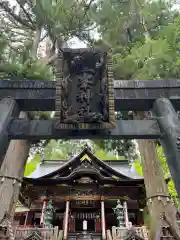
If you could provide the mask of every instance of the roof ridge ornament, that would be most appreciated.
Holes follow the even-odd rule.
[[[86,161],[84,160],[91,162],[91,158],[86,154],[84,154],[80,159],[80,161]]]

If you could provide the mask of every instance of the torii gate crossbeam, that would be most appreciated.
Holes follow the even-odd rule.
[[[129,120],[125,121],[121,120],[116,122],[116,129],[98,131],[78,129],[73,131],[63,129],[58,130],[54,128],[53,120],[29,121],[21,120],[17,118],[21,110],[26,111],[55,111],[55,103],[56,91],[55,82],[51,81],[25,81],[0,81],[0,155],[1,163],[8,147],[9,140],[14,139],[32,139],[75,138],[97,138],[106,139],[110,138],[117,139],[127,138],[132,139],[160,139],[165,151],[168,164],[173,179],[179,196],[180,196],[180,165],[179,161],[180,157],[180,122],[176,110],[180,110],[180,80],[136,81],[115,81],[114,87],[115,91],[115,110],[138,111],[147,111],[152,110],[154,113],[154,119],[148,120]]]

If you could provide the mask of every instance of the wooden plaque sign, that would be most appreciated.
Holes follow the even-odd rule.
[[[63,50],[56,63],[56,112],[55,116],[56,124],[56,128],[61,129],[107,129],[116,127],[115,126],[114,91],[112,72],[111,67],[112,67],[110,59],[107,53],[90,49],[63,49]]]

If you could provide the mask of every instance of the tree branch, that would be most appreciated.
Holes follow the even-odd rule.
[[[21,5],[21,2],[18,0],[15,1],[19,4],[19,5],[28,19],[29,21],[32,25],[32,27],[33,25],[35,29],[36,27],[36,26],[31,18],[29,14],[24,7],[22,3]]]
[[[11,37],[13,33],[14,36],[19,36],[20,35],[25,37],[28,38],[28,34],[24,31],[24,32],[17,31],[20,29],[14,29],[16,28],[12,29],[12,27],[9,31],[9,28],[8,31],[6,27],[1,28],[3,29],[5,33],[8,33],[10,31],[11,33]]]
[[[48,59],[48,63],[46,64],[50,65],[58,58],[57,54],[56,54],[52,56]]]
[[[33,30],[35,30],[35,28],[25,20],[21,18],[17,15],[14,13],[13,12],[11,8],[7,6],[8,5],[3,2],[0,2],[0,7],[12,17],[18,22],[23,25]]]
[[[13,45],[8,44],[8,47],[15,52],[19,54],[20,53],[21,53],[19,49],[12,46]]]
[[[46,33],[40,40],[41,43],[48,35],[48,33]]]
[[[42,61],[47,65],[52,65],[54,62],[58,57],[58,55],[56,54],[53,55],[48,58],[48,57],[43,58]]]
[[[88,12],[92,4],[95,0],[90,0],[89,4],[87,5],[86,10],[83,16],[82,21],[84,19]]]

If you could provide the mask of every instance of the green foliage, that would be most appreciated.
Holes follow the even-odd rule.
[[[104,0],[102,6],[96,14],[96,20],[100,25],[99,31],[101,35],[104,44],[111,47],[113,51],[114,72],[116,77],[123,79],[158,79],[160,78],[167,79],[171,77],[177,77],[179,74],[179,70],[177,66],[179,60],[175,61],[173,60],[178,57],[177,50],[179,42],[179,16],[176,12],[172,11],[169,5],[164,1],[151,1],[151,2],[132,0],[134,1],[118,1]]]
[[[177,193],[175,187],[174,183],[171,178],[170,172],[168,167],[166,159],[164,154],[163,151],[162,147],[158,146],[156,147],[157,151],[158,157],[162,165],[163,169],[164,177],[165,179],[169,178],[171,179],[168,184],[168,188],[169,192],[170,195],[178,207],[180,205],[180,201],[179,201]]]
[[[31,175],[32,172],[34,172],[40,162],[40,155],[38,154],[36,154],[33,159],[32,159],[28,162],[27,162],[24,174],[24,176],[28,176]]]
[[[114,155],[118,155],[119,160],[120,159],[124,159],[131,160],[136,158],[137,156],[136,152],[135,151],[135,146],[133,142],[134,141],[126,140],[95,140],[94,142],[97,147],[102,151],[106,153],[108,152],[112,152]]]
[[[105,0],[101,2],[101,7],[96,10],[95,20],[100,26],[98,30],[101,38],[96,44],[101,46],[105,49],[111,48],[113,53],[113,67],[115,78],[128,80],[131,79],[146,80],[179,78],[180,74],[180,17],[179,13],[171,9],[173,1],[165,1],[161,0],[153,1],[134,0],[124,1]],[[170,175],[166,160],[162,152],[162,148],[158,148],[157,150],[159,158],[162,164],[165,178],[170,177]],[[172,197],[177,204],[179,204],[173,182],[171,180],[168,185],[169,191]],[[100,141],[99,145],[106,149],[108,145],[113,149],[117,150],[119,146],[110,140],[110,141],[105,144]],[[135,160],[133,164],[140,175],[143,175],[142,167],[140,161]],[[121,142],[117,143],[125,149]]]
[[[175,188],[174,183],[171,178],[171,177],[167,163],[162,147],[161,147],[157,145],[156,147],[158,158],[161,163],[163,170],[164,175],[164,179],[169,179],[170,177],[170,180],[168,184],[168,190],[170,195],[178,207],[180,205],[180,201],[179,201],[177,193]],[[133,163],[134,166],[139,175],[143,176],[143,171],[142,166],[140,160],[135,160]]]
[[[38,0],[32,9],[32,15],[33,13],[35,17],[36,15],[36,20],[39,24],[44,26],[44,27],[48,32],[50,36],[53,40],[58,39],[62,37],[67,39],[70,37],[80,34],[84,31],[86,32],[88,27],[92,25],[92,22],[88,16],[87,8],[88,6],[88,1],[80,1],[68,0],[52,1],[50,0],[45,2],[44,0]]]
[[[85,140],[61,140],[55,141],[57,140],[52,140],[48,142],[48,143],[44,148],[43,150],[42,146],[36,154],[36,148],[33,148],[31,152],[32,152],[31,160],[27,163],[25,172],[25,176],[29,175],[35,170],[38,165],[40,161],[40,154],[46,160],[62,160],[66,161],[69,160],[82,151],[86,145],[87,143],[91,148],[91,149],[98,158],[105,161],[108,160],[122,160],[126,159],[122,156],[120,156],[116,155],[112,152],[102,150],[98,145],[93,142],[95,141]]]
[[[50,68],[49,70],[47,67],[42,61],[38,60],[29,60],[21,64],[16,62],[10,63],[12,62],[8,62],[0,63],[0,75],[1,79],[16,79],[20,80],[26,79],[31,80],[48,80],[52,79],[53,75]]]
[[[39,60],[31,60],[31,59],[23,63],[22,69],[20,73],[20,75],[24,76],[24,78],[26,78],[30,80],[32,79],[37,80],[51,80],[53,76],[51,69],[48,69],[46,64]]]
[[[167,79],[175,77],[179,75],[179,71],[177,67],[178,62],[173,61],[176,57],[176,50],[171,48],[172,42],[167,42],[171,39],[166,39],[162,39],[154,40],[150,40],[146,41],[143,45],[137,46],[132,47],[127,56],[122,57],[122,55],[118,53],[114,55],[113,59],[114,63],[114,67],[115,75],[121,75],[121,78],[126,80],[131,79],[147,80],[156,79]]]
[[[61,0],[57,1],[51,0],[46,1],[42,0],[35,1],[33,0],[29,0],[17,1],[15,6],[11,5],[9,0],[4,0],[0,2],[0,8],[1,12],[0,21],[1,26],[0,33],[0,77],[3,79],[21,79],[48,80],[53,78],[52,70],[47,64],[51,58],[55,53],[56,48],[61,48],[66,41],[72,37],[77,36],[81,38],[88,38],[89,34],[89,27],[92,27],[93,23],[89,16],[89,12],[93,4],[93,0],[90,5],[89,1]],[[45,55],[46,55],[43,60],[38,57],[38,48],[43,40],[48,38],[50,42],[50,49],[43,50]]]
[[[115,155],[114,152],[114,150],[113,152],[111,148],[111,152],[106,149],[106,150],[99,147],[100,146],[95,144],[94,147],[94,153],[99,159],[104,161],[111,160],[125,160],[125,157],[123,156]]]
[[[67,159],[69,155],[69,149],[70,151],[68,144],[66,142],[60,146],[59,142],[55,140],[51,140],[45,148],[44,151],[44,159],[49,160],[55,160],[62,159],[67,160]]]
[[[180,201],[179,201],[177,193],[175,188],[174,183],[171,178],[171,177],[167,163],[162,147],[161,147],[157,145],[156,147],[157,153],[158,158],[161,163],[163,170],[164,175],[164,179],[169,179],[170,177],[170,180],[168,184],[168,190],[170,195],[178,207],[180,205]],[[142,166],[140,160],[135,160],[133,163],[133,164],[136,169],[136,170],[140,176],[143,176],[143,171]]]
[[[48,160],[56,160],[61,159],[68,160],[72,158],[70,157],[73,157],[78,154],[85,148],[86,144],[91,147],[91,149],[97,157],[101,159],[102,160],[111,160],[124,159],[124,157],[122,156],[116,156],[113,152],[105,151],[98,146],[94,141],[86,140],[61,140],[55,141],[57,140],[51,140],[48,144],[44,149],[44,158]]]
[[[140,160],[137,159],[133,161],[133,164],[137,172],[140,176],[143,176],[143,171],[142,166]]]

